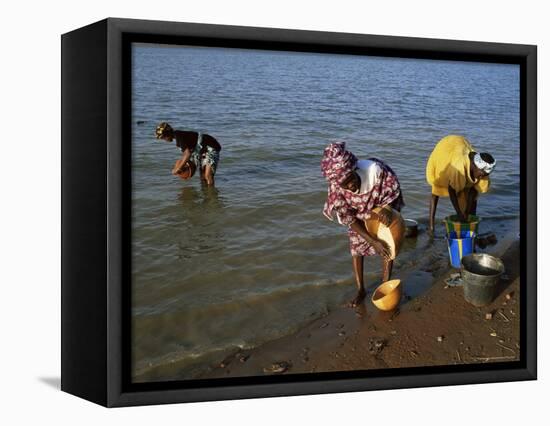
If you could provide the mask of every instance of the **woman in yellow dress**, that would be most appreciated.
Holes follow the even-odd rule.
[[[450,197],[451,202],[461,222],[465,222],[470,214],[475,214],[477,209],[477,202],[478,194],[487,192],[490,185],[489,175],[493,170],[496,164],[495,159],[488,153],[477,153],[465,137],[456,135],[449,135],[439,141],[429,157],[426,168],[426,180],[432,187],[432,193],[430,207],[429,232],[433,235],[435,215],[439,197]]]

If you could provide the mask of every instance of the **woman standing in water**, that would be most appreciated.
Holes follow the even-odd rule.
[[[426,180],[432,187],[429,217],[429,231],[433,236],[436,209],[440,197],[449,197],[461,223],[466,222],[470,214],[475,215],[477,210],[477,201],[479,193],[485,193],[489,190],[490,184],[489,175],[493,170],[496,164],[495,159],[488,153],[477,153],[465,137],[456,135],[449,135],[439,141],[429,157],[426,168]]]
[[[214,176],[216,172],[220,156],[221,146],[217,140],[210,135],[198,132],[175,130],[166,122],[162,122],[157,126],[155,134],[157,139],[161,139],[169,142],[176,141],[176,146],[181,149],[183,154],[181,159],[176,164],[172,171],[173,175],[187,175],[186,179],[191,178],[198,167],[200,171],[201,179],[210,186],[214,185]]]
[[[354,307],[360,304],[365,297],[363,266],[365,256],[381,255],[383,263],[383,282],[390,279],[394,259],[400,249],[401,241],[395,241],[393,250],[383,241],[377,238],[373,232],[368,231],[365,220],[374,219],[391,228],[400,228],[398,234],[403,235],[404,228],[402,219],[399,212],[404,205],[399,182],[393,170],[383,162],[374,158],[359,160],[350,152],[345,150],[345,142],[331,143],[325,148],[321,166],[322,173],[328,182],[328,195],[323,212],[328,219],[333,220],[335,214],[338,222],[348,228],[353,267],[357,288],[357,295],[347,306]]]

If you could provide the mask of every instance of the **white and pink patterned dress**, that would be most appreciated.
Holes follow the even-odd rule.
[[[324,215],[331,220],[337,219],[340,224],[348,227],[348,231],[350,243],[350,249],[352,256],[369,256],[377,254],[373,247],[362,237],[349,227],[356,220],[364,221],[370,217],[374,208],[389,205],[396,210],[400,211],[404,204],[399,182],[397,176],[387,164],[375,158],[360,161],[351,153],[345,150],[345,143],[330,144],[326,149],[321,166],[323,173],[329,182],[328,194],[323,211]],[[340,184],[352,171],[356,171],[361,179],[361,187],[356,193],[342,188]]]

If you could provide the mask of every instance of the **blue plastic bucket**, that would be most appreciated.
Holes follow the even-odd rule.
[[[449,256],[451,265],[455,268],[461,268],[461,258],[474,252],[475,231],[461,231],[460,233],[454,232],[450,232],[448,238],[447,237]]]

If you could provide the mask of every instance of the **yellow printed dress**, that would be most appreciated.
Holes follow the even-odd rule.
[[[467,197],[466,189],[473,187],[480,193],[484,193],[488,191],[490,184],[489,177],[484,177],[475,181],[470,177],[470,162],[469,153],[475,151],[474,149],[465,137],[457,135],[449,135],[439,141],[432,152],[428,160],[426,168],[426,177],[427,181],[432,187],[432,194],[442,197],[449,197],[448,187],[450,186],[456,191],[460,208],[463,212],[466,209]]]

